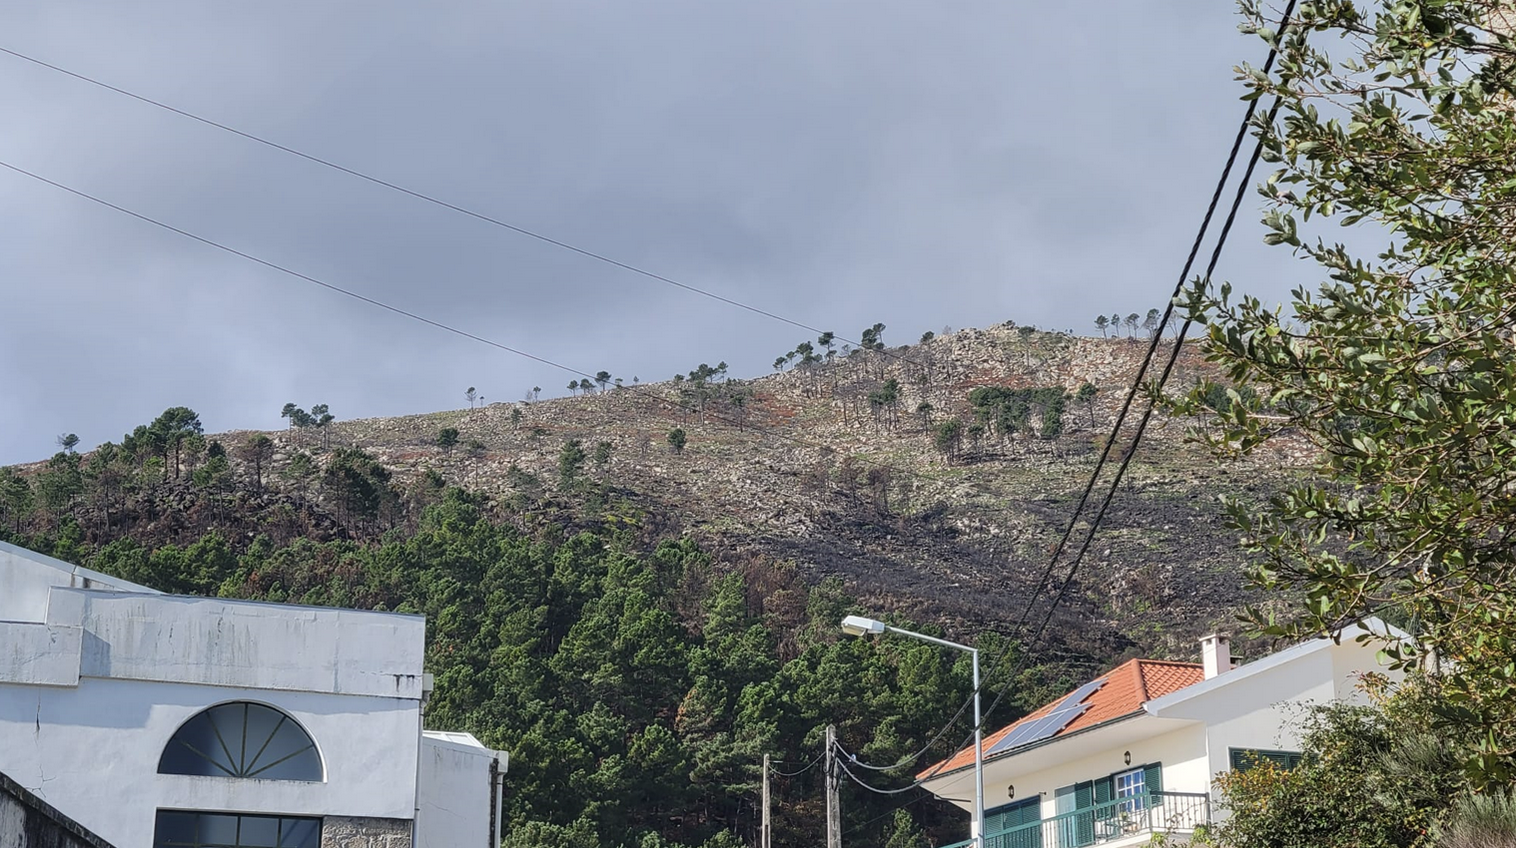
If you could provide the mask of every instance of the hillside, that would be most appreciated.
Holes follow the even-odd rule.
[[[735,557],[754,554],[793,560],[809,575],[837,575],[875,606],[938,622],[951,632],[1006,628],[1019,616],[1028,585],[1042,569],[1091,470],[1146,346],[1140,340],[1075,338],[1002,326],[964,331],[886,352],[870,351],[751,380],[752,398],[741,418],[711,402],[705,416],[678,408],[678,383],[643,385],[572,398],[336,424],[332,438],[368,449],[403,476],[433,467],[452,483],[506,497],[520,489],[521,470],[546,482],[557,479],[560,448],[569,439],[614,446],[603,476],[637,505]],[[1229,626],[1241,596],[1239,554],[1221,528],[1217,494],[1238,488],[1261,495],[1298,457],[1272,455],[1239,467],[1219,468],[1185,439],[1190,424],[1155,420],[1093,547],[1068,614],[1104,630],[1108,644],[1182,656],[1196,637],[1216,625]],[[983,385],[1015,388],[1062,387],[1072,394],[1088,381],[1098,389],[1092,404],[1069,403],[1060,435],[1046,439],[1022,432],[1003,440],[993,430],[950,462],[934,444],[933,428],[946,419],[976,420],[968,394]],[[887,411],[876,421],[866,397],[889,379],[898,380],[903,395],[891,425]],[[1170,384],[1187,387],[1207,371],[1188,350]],[[433,443],[444,426],[484,446],[444,452]],[[688,446],[675,454],[665,437],[677,425],[688,432]],[[923,401],[933,406],[930,416],[914,412]]]
[[[761,558],[793,561],[807,577],[838,576],[873,609],[897,611],[961,635],[1011,628],[1070,513],[1146,346],[1145,340],[1079,338],[1002,325],[947,334],[913,346],[823,356],[747,382],[697,370],[677,381],[612,386],[569,398],[508,403],[397,418],[335,421],[322,434],[312,428],[270,432],[276,474],[301,452],[322,460],[321,444],[362,448],[391,470],[399,484],[415,486],[429,468],[451,484],[487,494],[527,516],[553,510],[583,521],[629,521],[653,536],[687,531],[730,564]],[[1280,475],[1301,464],[1299,456],[1268,455],[1238,467],[1218,467],[1185,439],[1192,423],[1158,418],[1150,429],[1054,629],[1055,652],[1094,661],[1131,653],[1185,657],[1201,633],[1230,624],[1243,596],[1239,555],[1220,525],[1219,492],[1266,494]],[[1045,438],[1036,404],[1008,434],[989,421],[978,435],[970,393],[982,387],[1078,389],[1087,382],[1097,388],[1089,403],[1069,399],[1057,433]],[[353,532],[318,496],[298,497],[301,485],[285,481],[280,492],[247,493],[245,507],[258,511],[295,492],[304,532],[337,536]],[[603,484],[603,497],[565,497],[559,468],[564,444],[572,439],[583,445],[582,478]],[[186,521],[184,509],[165,508],[142,519],[166,538],[216,517]],[[937,444],[937,428],[955,417],[966,424],[954,457]],[[1188,349],[1170,385],[1186,387],[1208,372]],[[252,434],[235,432],[206,437],[233,448]],[[676,426],[687,433],[687,445],[676,453],[667,437]],[[446,427],[458,430],[457,445],[443,449],[437,437]],[[602,441],[611,446],[603,464],[592,455]],[[269,524],[267,517],[238,531],[248,535]]]
[[[429,717],[512,751],[511,846],[573,845],[729,848],[755,838],[756,764],[766,752],[791,765],[813,762],[823,727],[835,723],[843,743],[877,763],[950,754],[958,735],[937,735],[971,687],[967,663],[919,642],[841,639],[836,624],[847,611],[893,612],[999,654],[992,634],[1011,632],[1092,467],[1146,344],[1134,339],[1082,339],[1002,326],[956,333],[908,347],[828,353],[825,343],[801,345],[762,379],[730,380],[723,365],[700,365],[670,382],[617,386],[609,373],[576,396],[385,419],[337,421],[322,407],[285,409],[291,430],[202,434],[194,410],[178,406],[83,456],[66,449],[45,462],[0,470],[0,537],[171,592],[426,613],[429,665],[439,681]],[[1192,657],[1199,634],[1229,624],[1244,596],[1239,557],[1220,524],[1219,492],[1267,494],[1302,458],[1277,454],[1219,468],[1185,439],[1194,422],[1155,420],[1079,577],[1024,670],[988,669],[987,686],[1008,696],[990,722],[1010,720],[1126,655]],[[962,831],[961,814],[939,803],[919,803],[902,819],[890,797],[848,789],[844,815],[867,845],[921,832],[943,841]],[[814,772],[779,786],[781,844],[803,841],[820,829]],[[1171,385],[1190,386],[1207,368],[1188,354]]]
[[[959,635],[1012,630],[1094,464],[1147,343],[1139,338],[1074,338],[1006,324],[945,334],[912,346],[825,353],[813,344],[801,345],[774,374],[742,381],[704,365],[671,382],[601,385],[576,396],[268,432],[273,444],[262,486],[246,486],[250,473],[237,448],[254,433],[244,430],[205,437],[228,448],[235,507],[211,507],[187,480],[146,501],[121,494],[117,517],[103,516],[107,537],[124,533],[161,542],[186,541],[212,525],[245,539],[283,525],[284,537],[340,538],[380,532],[385,518],[362,522],[320,495],[317,474],[338,447],[360,448],[384,465],[401,488],[428,485],[422,478],[432,470],[445,482],[491,496],[521,521],[551,513],[565,520],[633,524],[649,539],[687,532],[730,565],[761,558],[791,561],[812,581],[834,574],[876,611],[896,611]],[[1301,455],[1271,454],[1222,469],[1186,440],[1193,423],[1155,419],[1052,630],[1052,653],[1096,662],[1131,653],[1183,657],[1208,629],[1229,627],[1243,596],[1239,553],[1220,525],[1219,493],[1266,495],[1281,476],[1302,465]],[[997,423],[998,409],[976,409],[970,395],[983,387],[1066,390],[1059,426],[1049,429],[1037,400]],[[578,477],[596,484],[599,495],[587,499],[564,491],[560,459],[568,441],[578,439],[585,452]],[[1210,372],[1188,348],[1169,386],[1187,387]],[[955,444],[938,439],[938,430],[952,418],[964,423]],[[686,447],[676,452],[667,438],[674,427],[686,432]],[[1073,397],[1086,382],[1096,389],[1087,403]],[[455,428],[456,445],[441,447],[438,435]],[[312,466],[292,475],[289,463],[298,455]],[[107,509],[94,501],[75,509]]]

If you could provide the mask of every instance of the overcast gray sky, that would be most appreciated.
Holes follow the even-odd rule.
[[[887,343],[913,342],[923,331],[1007,321],[1092,334],[1096,312],[1146,312],[1171,288],[1243,107],[1231,66],[1262,59],[1261,43],[1238,33],[1234,7],[1223,0],[1089,0],[1069,3],[782,0],[514,0],[409,2],[0,1],[0,45],[534,230],[845,336],[882,320]],[[393,316],[0,169],[0,464],[45,458],[60,432],[77,432],[90,447],[179,404],[197,409],[209,430],[281,427],[280,407],[326,402],[341,419],[462,407],[468,385],[492,400],[518,400],[533,384],[560,395],[571,375]],[[756,375],[810,334],[378,188],[11,57],[0,54],[0,159],[268,260],[577,368],[650,381],[725,359],[739,375]],[[1221,275],[1269,300],[1315,278],[1310,267],[1260,243],[1259,200],[1250,196]]]

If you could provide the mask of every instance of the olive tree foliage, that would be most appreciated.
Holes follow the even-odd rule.
[[[1460,764],[1470,741],[1427,729],[1444,701],[1443,680],[1414,672],[1394,687],[1384,675],[1367,675],[1363,681],[1368,703],[1352,705],[1343,702],[1312,707],[1294,720],[1301,731],[1301,758],[1289,769],[1267,756],[1245,757],[1241,768],[1221,774],[1215,781],[1228,816],[1195,843],[1230,848],[1294,848],[1298,846],[1352,846],[1356,848],[1504,848],[1516,843],[1516,806],[1509,789],[1473,793],[1464,781]]]
[[[1428,848],[1436,843],[1429,836],[1440,822],[1448,821],[1458,793],[1453,744],[1423,729],[1433,693],[1413,679],[1405,693],[1387,698],[1380,679],[1370,705],[1335,704],[1315,707],[1293,719],[1301,731],[1302,762],[1289,770],[1262,757],[1245,757],[1243,767],[1221,774],[1216,782],[1227,816],[1200,844],[1238,848],[1294,848],[1298,846],[1373,848]]]
[[[1271,75],[1245,66],[1241,75],[1255,97],[1282,100],[1277,121],[1259,120],[1264,160],[1276,168],[1265,183],[1267,239],[1319,264],[1324,280],[1293,292],[1293,318],[1256,300],[1197,283],[1186,297],[1188,315],[1206,326],[1205,350],[1234,384],[1255,388],[1260,404],[1231,403],[1203,436],[1220,456],[1244,455],[1286,434],[1302,434],[1320,450],[1320,473],[1261,506],[1232,503],[1231,518],[1257,559],[1254,583],[1298,598],[1290,609],[1250,613],[1261,628],[1280,635],[1331,632],[1368,613],[1384,613],[1417,631],[1417,641],[1396,651],[1404,665],[1436,658],[1446,699],[1433,718],[1447,732],[1480,731],[1463,769],[1474,787],[1516,780],[1516,509],[1516,129],[1516,48],[1494,0],[1389,0],[1369,4],[1332,0],[1302,3],[1282,37],[1270,27],[1271,8],[1255,0],[1241,0],[1246,26],[1281,51]],[[1360,228],[1353,242],[1377,241],[1377,252],[1368,255],[1300,230],[1330,222]]]

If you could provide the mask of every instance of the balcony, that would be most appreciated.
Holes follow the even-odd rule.
[[[1155,791],[1102,803],[1045,819],[986,834],[985,848],[1080,848],[1097,845],[1113,847],[1146,843],[1154,833],[1183,837],[1194,833],[1196,829],[1210,823],[1210,800],[1208,794]],[[966,840],[943,848],[971,848],[973,840]]]

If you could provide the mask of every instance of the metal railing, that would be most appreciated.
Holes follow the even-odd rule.
[[[1079,848],[1106,843],[1141,833],[1189,833],[1210,822],[1210,800],[1208,794],[1155,791],[1118,799],[986,834],[985,848]],[[943,848],[971,848],[973,840],[965,840]]]

